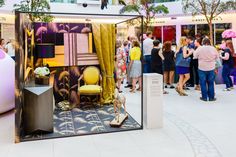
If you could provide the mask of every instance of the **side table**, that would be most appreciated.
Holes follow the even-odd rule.
[[[40,130],[40,131],[53,132],[53,87],[51,86],[35,86],[33,87],[25,87],[24,90],[24,96],[23,117],[23,127],[26,135],[34,132]]]

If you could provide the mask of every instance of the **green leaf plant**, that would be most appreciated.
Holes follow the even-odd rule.
[[[0,0],[0,6],[1,8],[4,4],[5,6],[5,4],[4,0]]]
[[[48,1],[49,0],[23,0],[18,3],[20,4],[14,4],[14,7],[16,11],[20,11],[31,12],[33,13],[28,13],[29,19],[33,22],[49,22],[53,21],[54,17],[51,15],[44,12],[50,12],[50,5]]]
[[[122,3],[124,5],[122,9],[121,7],[120,14],[123,14],[127,12],[129,13],[131,12],[138,13],[138,14],[143,16],[144,18],[144,31],[146,31],[150,30],[150,27],[152,23],[155,19],[157,14],[168,14],[169,12],[168,8],[166,6],[162,5],[158,5],[154,3],[152,3],[152,0],[140,0],[139,3],[135,2],[130,4],[126,4]]]
[[[205,18],[208,24],[210,32],[209,39],[211,40],[211,44],[213,44],[213,25],[212,27],[213,21],[214,19],[221,14],[228,11],[236,10],[236,0],[228,0],[230,1],[224,0],[225,1],[219,0],[182,0],[183,10],[186,13],[191,13],[193,16],[198,15],[203,15]]]

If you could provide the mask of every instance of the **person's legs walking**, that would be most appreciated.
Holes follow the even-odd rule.
[[[187,83],[186,85],[192,87],[194,87],[194,74],[193,63],[193,59],[191,59],[189,70],[190,72],[189,80],[188,78]]]
[[[139,86],[138,90],[141,91],[142,91],[142,77],[139,77],[138,80]]]
[[[185,86],[185,84],[190,78],[190,74],[188,73],[186,74],[184,74],[183,86],[184,84]]]
[[[121,89],[120,91],[121,85],[121,79],[117,79],[117,87],[120,93]]]
[[[207,74],[207,78],[208,92],[209,101],[213,101],[215,98],[215,92],[214,88],[215,74],[213,69],[212,71],[208,71]]]
[[[231,87],[230,84],[230,80],[228,76],[230,75],[230,69],[228,65],[223,65],[222,73],[222,77],[224,82],[226,86],[226,89],[229,89]]]
[[[144,59],[143,66],[143,73],[147,73],[148,70],[146,57],[145,55],[143,58]]]
[[[169,78],[170,88],[174,88],[173,84],[174,82],[174,71],[170,71],[169,74]]]
[[[136,78],[132,78],[132,90],[131,88],[130,92],[135,92],[136,88],[136,84],[138,79]]]
[[[229,76],[228,74],[229,83],[230,87],[233,87],[233,82],[230,75],[231,73],[231,69],[229,69]]]
[[[198,68],[198,60],[196,59],[193,60],[193,65],[195,77],[194,76],[195,80],[195,83],[196,87],[199,87],[199,81]]]
[[[132,86],[132,78],[130,78],[130,74],[129,65],[131,63],[127,63],[127,69],[126,67],[127,74],[127,78],[126,76],[127,80],[127,86],[126,84],[125,88],[131,88]]]
[[[177,91],[181,96],[186,95],[183,89],[184,83],[183,85],[184,79],[184,75],[182,74],[179,75],[179,80],[178,84]]]
[[[206,100],[205,101],[207,100],[207,94],[208,96],[207,92],[206,79],[206,72],[201,70],[198,70],[199,78],[199,80],[201,88],[202,100]]]
[[[168,82],[168,71],[164,71],[164,84],[165,88],[167,88]]]
[[[147,55],[145,56],[146,66],[146,70],[147,72],[145,73],[151,73],[151,55]]]

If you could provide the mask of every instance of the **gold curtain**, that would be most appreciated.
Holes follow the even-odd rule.
[[[97,24],[97,23],[92,25],[93,34],[94,38],[95,46],[99,61],[100,65],[103,82],[102,83],[103,93],[103,97],[102,102],[106,104],[112,102],[115,85],[114,76],[114,65],[115,45],[116,38],[115,29],[115,25],[113,24]]]

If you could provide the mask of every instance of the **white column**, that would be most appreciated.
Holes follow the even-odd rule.
[[[143,98],[144,112],[144,126],[149,129],[159,128],[163,127],[163,75],[158,74],[154,73],[148,73],[150,74],[145,74],[143,75],[144,81],[144,93]]]
[[[181,24],[177,24],[176,27],[176,43],[178,46],[179,42],[179,41],[181,37]]]

